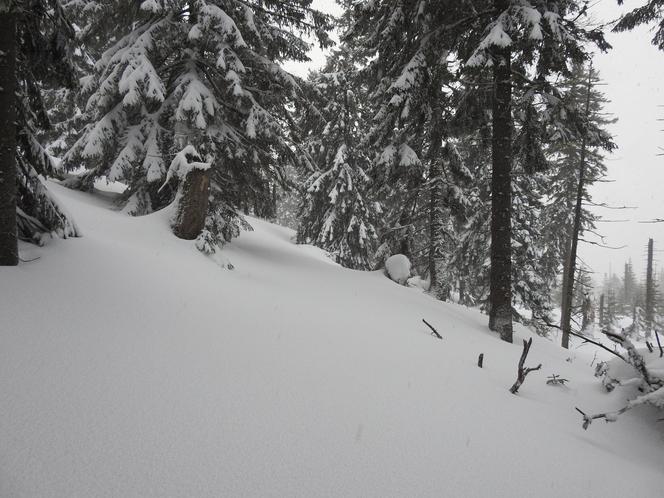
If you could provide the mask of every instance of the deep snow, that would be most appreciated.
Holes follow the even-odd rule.
[[[0,273],[0,497],[153,497],[328,496],[389,497],[660,497],[664,495],[664,423],[655,422],[662,415],[649,407],[636,408],[612,424],[597,421],[584,433],[575,405],[590,413],[621,407],[628,393],[622,387],[607,395],[592,372],[593,345],[566,352],[546,339],[535,337],[527,365],[543,364],[542,371],[530,373],[517,397],[509,393],[521,351],[520,339],[531,334],[518,326],[514,345],[506,344],[486,329],[486,317],[474,310],[433,300],[417,290],[397,285],[379,272],[365,273],[341,269],[316,248],[293,245],[290,230],[252,219],[256,232],[246,233],[222,251],[236,269],[228,271],[169,233],[166,212],[136,219],[112,210],[107,199],[51,186],[74,216],[85,237],[54,242],[44,249],[23,245],[22,258],[42,257],[38,260]],[[568,387],[546,386],[546,377],[554,373],[571,380]],[[421,318],[433,324],[445,339],[433,339]],[[478,353],[485,353],[484,369],[476,367]]]

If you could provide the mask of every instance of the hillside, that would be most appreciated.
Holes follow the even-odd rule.
[[[517,396],[509,394],[526,329],[517,328],[515,345],[504,343],[486,329],[486,317],[474,310],[437,301],[413,289],[398,286],[379,272],[357,272],[340,268],[314,247],[293,245],[291,230],[253,219],[254,229],[226,247],[217,262],[198,253],[191,243],[175,239],[168,229],[165,212],[134,219],[112,209],[108,199],[51,186],[75,219],[85,237],[54,242],[44,249],[22,245],[23,259],[41,258],[0,272],[0,497],[134,497],[345,496],[518,497],[661,497],[664,492],[664,424],[655,422],[662,415],[647,407],[636,408],[612,424],[597,422],[584,432],[574,406],[592,411],[619,408],[629,393],[619,388],[607,395],[590,367],[595,350],[588,345],[566,352],[546,339],[535,337],[527,365],[544,364],[541,371],[530,374]],[[553,373],[571,380],[568,387],[549,387],[544,380]],[[422,318],[436,326],[444,340],[430,336]],[[478,353],[485,353],[484,369],[476,368]],[[220,263],[230,261],[235,269],[224,269]]]

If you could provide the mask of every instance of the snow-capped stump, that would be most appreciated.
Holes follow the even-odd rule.
[[[389,278],[401,285],[405,285],[409,278],[411,273],[411,262],[404,254],[397,254],[389,257],[385,263],[385,269]]]
[[[176,200],[177,208],[172,225],[174,234],[180,238],[188,240],[197,239],[205,227],[205,221],[208,209],[208,201],[210,186],[209,170],[211,164],[202,161],[199,154],[193,146],[187,144],[176,156],[171,163],[164,186],[174,177],[179,178],[179,188]]]

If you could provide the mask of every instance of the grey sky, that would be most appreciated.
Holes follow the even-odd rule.
[[[642,276],[644,270],[645,247],[649,237],[655,238],[655,249],[664,249],[664,224],[643,224],[638,221],[664,217],[664,157],[657,157],[658,147],[664,147],[664,121],[658,123],[657,119],[664,119],[664,54],[650,44],[651,34],[647,28],[640,28],[632,32],[606,35],[614,48],[606,54],[598,54],[594,63],[606,85],[601,88],[611,101],[606,110],[620,119],[611,129],[619,149],[606,160],[610,182],[593,187],[593,195],[596,202],[617,206],[633,206],[637,209],[621,210],[597,209],[606,220],[630,220],[623,223],[600,223],[598,227],[607,245],[625,248],[614,250],[582,243],[580,256],[596,273],[598,283],[610,268],[617,273],[621,273],[623,263],[631,257],[638,275]],[[618,8],[616,0],[599,0],[592,3],[591,14],[596,20],[605,22],[614,19],[627,10],[625,6]],[[287,65],[287,69],[301,76],[306,76],[308,69],[321,67],[325,55],[316,47],[311,54],[312,62]],[[314,7],[337,15],[341,10],[333,0],[314,0]],[[633,7],[644,2],[628,2],[626,7]],[[661,257],[660,267],[664,266],[664,256]]]

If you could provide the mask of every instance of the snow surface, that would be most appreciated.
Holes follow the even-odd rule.
[[[514,345],[504,343],[486,329],[486,317],[474,310],[437,301],[419,291],[392,284],[381,272],[354,272],[329,263],[321,251],[291,243],[292,231],[254,219],[255,232],[246,233],[222,251],[236,269],[229,272],[170,234],[165,213],[134,219],[111,209],[110,200],[51,186],[76,219],[86,237],[55,242],[44,248],[22,246],[22,258],[42,257],[34,262],[0,270],[0,496],[5,497],[370,497],[662,497],[664,489],[664,424],[655,422],[662,415],[650,407],[636,407],[611,424],[597,422],[584,432],[575,405],[589,413],[622,407],[626,394],[621,387],[606,395],[590,365],[595,350],[589,345],[568,352],[536,336],[526,365],[544,364],[542,370],[529,375],[516,397],[509,393],[521,351],[520,339],[531,334],[518,326]],[[546,377],[554,373],[570,380],[567,387],[545,385]],[[444,340],[431,337],[422,317],[438,329]],[[485,353],[484,369],[476,367],[478,353]]]
[[[411,275],[411,264],[409,259],[404,254],[396,254],[389,257],[385,262],[385,268],[388,275],[392,280],[403,285],[407,282]]]

